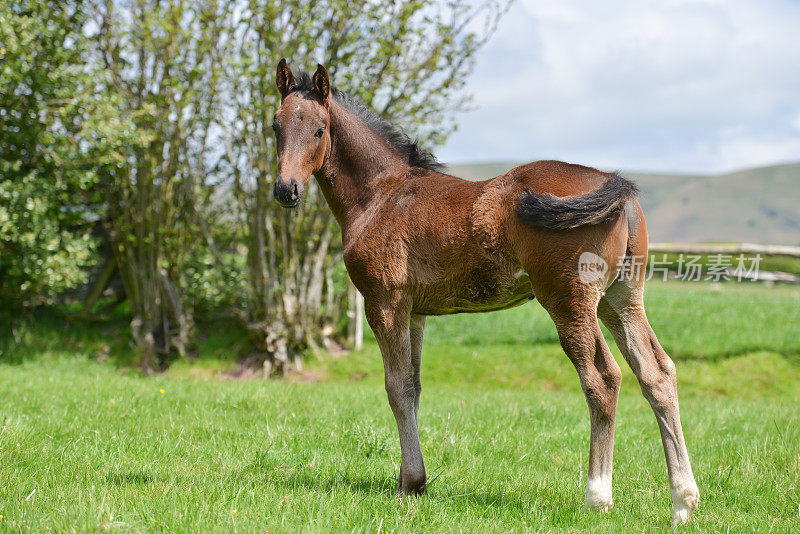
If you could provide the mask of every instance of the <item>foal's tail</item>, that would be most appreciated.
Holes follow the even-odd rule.
[[[622,209],[627,199],[638,194],[638,188],[633,182],[613,172],[600,188],[588,193],[567,197],[558,197],[545,193],[540,194],[527,191],[520,196],[517,213],[523,223],[533,228],[543,230],[566,230],[586,225],[599,223],[610,218]]]

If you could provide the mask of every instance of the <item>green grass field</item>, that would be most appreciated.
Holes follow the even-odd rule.
[[[6,343],[0,362],[0,531],[366,531],[661,531],[669,529],[671,506],[663,454],[654,418],[631,373],[619,356],[624,375],[617,425],[614,480],[615,508],[606,515],[583,512],[583,482],[588,451],[588,413],[574,372],[558,345],[554,329],[538,304],[503,312],[429,319],[423,361],[423,392],[420,415],[421,437],[430,482],[423,498],[398,501],[394,495],[400,453],[396,432],[383,388],[380,355],[369,337],[363,350],[344,357],[309,361],[305,373],[286,381],[236,381],[219,378],[233,364],[238,348],[235,328],[223,328],[203,342],[198,361],[176,363],[166,374],[145,377],[125,364],[124,330],[110,324],[72,325],[51,311],[19,330],[17,346]],[[651,283],[647,295],[648,311],[657,334],[677,362],[684,428],[702,502],[686,532],[799,531],[800,520],[800,289],[742,284]]]

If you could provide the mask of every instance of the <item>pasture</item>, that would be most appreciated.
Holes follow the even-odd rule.
[[[117,343],[107,343],[115,324],[72,325],[53,312],[20,329],[15,347],[6,339],[0,359],[0,531],[356,531],[360,532],[449,531],[662,531],[669,528],[671,505],[663,455],[655,419],[609,335],[610,345],[624,372],[615,444],[614,509],[609,514],[583,513],[583,494],[589,431],[588,412],[573,369],[561,350],[551,321],[536,303],[503,312],[428,319],[424,352],[420,431],[429,477],[428,492],[421,498],[398,501],[394,495],[399,458],[395,423],[386,401],[379,352],[369,335],[363,349],[340,358],[309,359],[305,372],[285,381],[225,380],[240,344],[236,331],[224,328],[201,343],[199,359],[190,365],[179,361],[163,374],[145,377],[126,365],[124,328]],[[686,532],[797,531],[800,527],[800,288],[737,284],[650,282],[645,296],[651,324],[677,365],[683,425],[702,500],[691,525],[678,528]]]

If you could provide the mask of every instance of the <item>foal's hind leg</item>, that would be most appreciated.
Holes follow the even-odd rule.
[[[673,524],[687,522],[698,503],[699,493],[693,474],[683,435],[679,412],[675,366],[658,341],[646,317],[643,302],[641,281],[618,280],[609,288],[600,303],[598,311],[602,320],[612,333],[620,349],[639,381],[642,392],[651,405],[659,426],[665,454],[673,501]]]
[[[597,299],[588,294],[561,301],[555,305],[544,304],[556,324],[561,345],[577,371],[590,413],[591,430],[588,475],[585,505],[587,509],[609,510],[613,506],[612,491],[612,471],[615,421],[617,402],[621,379],[621,372],[604,339],[598,323],[595,309]]]
[[[418,414],[421,391],[421,375],[420,371],[424,329],[426,317],[423,315],[412,315],[410,322],[410,333],[411,357],[415,395],[415,416],[418,421]]]

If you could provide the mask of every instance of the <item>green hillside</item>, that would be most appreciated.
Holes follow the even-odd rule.
[[[638,182],[642,191],[640,198],[647,217],[651,241],[693,242],[714,241],[728,241],[800,245],[800,162],[744,170],[718,175],[694,175],[646,173],[633,171],[622,173]],[[516,165],[508,162],[451,165],[448,172],[467,179],[478,180],[501,174]]]

